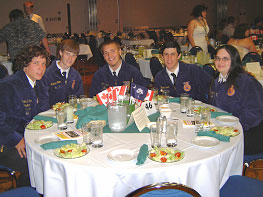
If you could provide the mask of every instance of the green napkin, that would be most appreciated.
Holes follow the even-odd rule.
[[[123,131],[120,133],[148,133],[151,131],[146,127],[140,132],[137,127],[135,123],[135,122],[133,123]],[[157,112],[149,116],[148,117],[151,122],[156,122],[157,118],[161,115],[159,114],[161,113]],[[112,133],[112,132],[107,124],[103,129],[103,132],[106,133]]]
[[[148,155],[148,145],[144,144],[140,147],[140,149],[139,153],[137,157],[137,161],[136,165],[140,165],[144,163]]]
[[[171,98],[170,97],[169,102],[173,102],[180,103],[180,98],[178,97],[173,97],[175,98]]]
[[[232,113],[222,112],[211,112],[211,118],[215,118],[219,116],[225,115],[229,115],[232,116]]]
[[[77,144],[77,140],[65,140],[63,141],[59,141],[51,142],[44,144],[43,144],[39,146],[45,150],[52,149],[54,149],[59,148],[65,145],[70,144],[72,143]]]
[[[98,105],[94,107],[88,107],[83,110],[79,110],[74,113],[78,116],[78,122],[77,120],[76,127],[77,129],[81,128],[82,124],[85,123],[90,122],[92,120],[106,120],[106,122],[108,121],[108,117],[107,108],[103,105]]]
[[[208,136],[213,137],[219,140],[220,141],[230,142],[230,137],[228,136],[223,136],[225,135],[218,134],[214,131],[199,131],[197,134],[197,136]]]
[[[52,117],[45,116],[41,115],[37,115],[33,118],[36,120],[52,121],[53,123],[57,123],[57,119]]]

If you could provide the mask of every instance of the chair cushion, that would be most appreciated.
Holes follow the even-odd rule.
[[[34,188],[30,187],[22,187],[14,189],[1,193],[0,196],[1,197],[37,197],[41,196],[39,194]]]
[[[224,185],[220,190],[220,197],[224,197],[224,196],[228,197],[231,196],[246,197],[251,196],[255,197],[259,197],[263,196],[263,182],[256,179],[251,178],[244,176],[234,175],[236,176],[230,176],[226,183]]]
[[[180,197],[191,197],[193,196],[183,191],[174,189],[165,189],[163,190],[154,190],[141,195],[139,196],[142,197],[164,197],[162,196],[169,197],[175,197],[173,196]]]

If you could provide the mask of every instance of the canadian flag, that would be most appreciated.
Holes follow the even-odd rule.
[[[127,88],[127,86],[117,86],[113,87],[110,87],[107,89],[101,92],[96,95],[98,100],[101,106],[103,103],[106,107],[108,104],[108,103],[112,103],[112,102],[117,100],[119,94],[120,95],[125,95]]]

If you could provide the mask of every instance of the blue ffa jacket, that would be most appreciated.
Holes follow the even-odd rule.
[[[212,87],[212,93],[211,102],[213,105],[233,114],[234,116],[238,117],[242,125],[244,130],[248,130],[253,127],[258,126],[263,119],[263,90],[261,85],[256,79],[251,76],[247,74],[241,74],[238,78],[235,86],[228,88],[227,84],[223,82],[221,83],[218,82],[218,77],[214,82],[214,87]]]
[[[208,102],[208,95],[209,89],[211,82],[212,79],[210,75],[200,67],[197,66],[192,64],[186,64],[182,62],[179,62],[179,71],[176,82],[175,88],[167,73],[165,68],[163,69],[157,73],[154,79],[154,86],[160,90],[161,86],[162,87],[168,88],[170,92],[170,96],[177,97],[178,97],[183,93],[187,93],[194,99],[199,100],[204,102]]]
[[[131,65],[126,63],[125,61],[122,61],[122,65],[117,77],[115,80],[109,68],[109,64],[106,64],[95,73],[92,82],[89,96],[92,97],[103,90],[103,85],[106,84],[109,86],[122,86],[124,81],[132,81],[137,84],[140,85],[145,86],[148,84],[147,83],[144,79],[141,73],[138,69]]]
[[[71,95],[75,95],[78,97],[84,94],[81,76],[80,75],[73,67],[71,67],[68,74],[68,78],[65,80],[62,75],[60,70],[57,66],[57,61],[54,60],[51,64],[47,69],[45,74],[40,82],[40,93],[39,97],[40,101],[40,110],[43,111],[50,109],[52,106],[58,102],[67,102],[68,100],[68,96]]]
[[[13,147],[17,145],[19,141],[23,138],[26,124],[30,122],[33,118],[39,111],[39,107],[37,103],[37,99],[36,94],[29,82],[24,71],[20,70],[15,73],[15,74],[8,77],[4,79],[0,80],[0,125],[0,145],[3,144],[7,146]],[[36,87],[38,89],[38,83]]]

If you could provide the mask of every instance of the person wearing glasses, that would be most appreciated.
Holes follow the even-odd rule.
[[[236,48],[230,45],[223,45],[217,49],[215,59],[215,65],[218,72],[214,78],[210,88],[210,100],[213,105],[233,114],[234,116],[238,117],[244,131],[244,142],[245,148],[244,155],[252,155],[256,154],[263,153],[262,138],[263,140],[263,92],[262,85],[252,76],[243,70],[241,62],[240,56]]]

